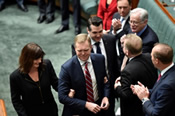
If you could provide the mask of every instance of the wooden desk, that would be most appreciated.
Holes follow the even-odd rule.
[[[0,116],[7,116],[7,114],[5,105],[4,100],[0,99]]]
[[[162,1],[158,0],[155,0],[155,1],[162,10],[169,18],[175,25],[175,17],[173,17],[173,16],[168,10],[166,7],[172,7],[173,8],[174,7],[175,9],[175,5],[171,4],[170,5],[166,3],[166,0],[163,4]],[[174,12],[175,12],[175,11],[174,10]]]

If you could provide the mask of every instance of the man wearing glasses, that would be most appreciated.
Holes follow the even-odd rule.
[[[130,12],[130,22],[129,20],[130,28],[130,33],[135,33],[139,36],[141,37],[142,41],[142,47],[143,45],[142,51],[143,53],[147,53],[148,51],[150,54],[155,43],[159,42],[158,38],[156,34],[151,28],[152,27],[149,27],[147,23],[148,23],[148,13],[145,9],[141,8],[136,8],[134,9]]]

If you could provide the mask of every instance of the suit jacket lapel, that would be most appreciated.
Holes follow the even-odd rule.
[[[76,56],[74,60],[74,64],[75,63],[77,67],[76,67],[75,71],[77,71],[77,74],[75,78],[78,78],[80,82],[81,80],[82,83],[86,83],[85,80],[84,72],[83,72],[80,62],[78,61],[78,57]],[[83,84],[85,88],[87,87],[85,86],[87,85]]]
[[[93,54],[91,54],[91,59],[94,70],[95,75],[97,83],[97,87],[99,84],[99,79],[98,81],[99,77],[97,76],[99,76],[98,71],[99,73],[98,69],[99,69],[98,65],[99,67],[98,62],[95,62],[95,58]]]
[[[174,66],[170,68],[167,72],[164,73],[166,74],[163,74],[158,82],[156,82],[152,90],[151,89],[151,93],[156,89],[158,85],[160,85],[163,80],[168,76],[166,75],[170,75],[168,74],[175,70],[175,64]]]

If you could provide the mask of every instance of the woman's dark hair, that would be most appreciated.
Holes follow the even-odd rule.
[[[25,45],[21,52],[21,54],[19,58],[19,70],[23,73],[29,73],[30,70],[33,64],[33,61],[39,58],[42,58],[42,62],[40,63],[40,67],[43,67],[43,58],[45,54],[41,47],[37,44],[35,43],[29,43]]]

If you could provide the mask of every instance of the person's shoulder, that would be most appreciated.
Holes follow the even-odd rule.
[[[104,58],[104,55],[100,54],[91,53],[91,58],[102,59]]]
[[[45,59],[42,61],[46,64],[50,64],[51,63],[50,59]]]
[[[108,34],[104,34],[102,38],[103,40],[108,41],[115,41],[116,39],[115,35]]]
[[[72,63],[76,62],[78,59],[77,60],[77,55],[75,55],[69,59],[62,64],[62,66],[65,66],[63,67],[68,66],[68,68],[71,64],[72,66]]]
[[[22,74],[19,69],[15,69],[10,75],[10,78],[14,78],[21,75]]]

